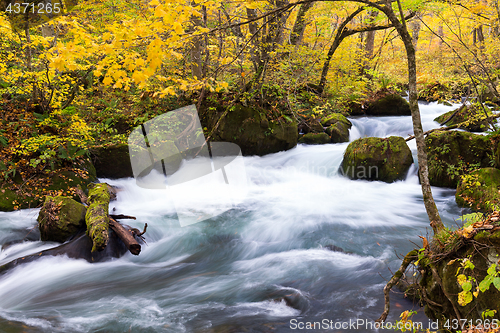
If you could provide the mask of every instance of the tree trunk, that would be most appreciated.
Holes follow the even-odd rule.
[[[402,20],[398,19],[391,6],[390,0],[386,0],[385,5],[380,8],[387,16],[397,30],[403,41],[407,54],[409,86],[409,100],[413,126],[417,147],[417,155],[418,159],[420,180],[422,189],[424,204],[432,227],[435,234],[444,229],[440,216],[433,198],[429,179],[426,148],[425,143],[418,103],[416,76],[416,60],[415,49],[412,43],[412,38],[407,29],[401,6],[400,1],[398,0],[398,4]]]
[[[412,40],[415,50],[418,50],[418,45],[419,35],[421,27],[421,24],[419,20],[417,18],[416,20],[412,20],[410,26],[411,24],[412,34]]]
[[[87,228],[87,234],[93,242],[92,252],[101,251],[105,248],[109,240],[109,236],[108,232],[109,224],[108,212],[109,208],[110,194],[108,189],[108,185],[104,183],[95,184],[90,188],[89,184],[89,195],[87,201],[89,205],[85,217]]]
[[[303,37],[304,32],[307,25],[305,18],[307,13],[313,6],[315,2],[303,3],[300,8],[290,36],[290,45],[297,45],[301,44]]]

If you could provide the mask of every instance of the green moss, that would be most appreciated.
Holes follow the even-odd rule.
[[[352,125],[352,123],[343,115],[339,113],[333,113],[321,120],[321,125],[325,127],[329,127],[331,125],[339,122],[345,124],[349,129]]]
[[[108,185],[103,183],[93,184],[90,189],[88,199],[89,206],[86,213],[85,219],[87,227],[87,234],[92,239],[93,243],[92,251],[100,251],[104,249],[108,243],[109,235],[108,228],[109,230],[109,224],[108,215],[110,195],[108,189]]]
[[[430,134],[426,137],[426,145],[428,156],[429,178],[431,185],[436,186],[456,188],[461,176],[479,168],[485,168],[491,166],[493,153],[492,148],[492,144],[489,139],[484,136],[465,132],[453,131],[437,131]]]
[[[255,107],[246,107],[242,105],[236,105],[221,119],[223,113],[219,112],[212,112],[206,121],[208,129],[214,127],[221,118],[219,125],[213,136],[213,141],[218,141],[233,142],[240,146],[244,155],[263,155],[280,151],[290,149],[296,146],[298,138],[298,129],[296,120],[288,117],[290,119],[281,118],[275,119],[267,117],[268,111]]]
[[[70,237],[85,227],[85,221],[86,207],[69,197],[59,196],[53,197],[47,196],[37,219],[42,241],[47,241],[64,242]]]
[[[323,144],[330,143],[331,140],[329,135],[325,133],[307,133],[300,138],[298,142],[300,143],[311,144]]]
[[[460,124],[459,128],[465,129],[472,132],[483,132],[488,130],[489,126],[485,116],[484,111],[480,105],[476,104],[469,106],[463,106],[456,110],[453,110],[441,115],[433,120],[441,124],[454,114],[456,112],[457,112],[450,121],[446,123],[446,126],[452,126]],[[491,116],[491,110],[487,113]],[[492,121],[496,122],[496,118]]]
[[[341,166],[342,173],[351,179],[356,179],[379,180],[387,182],[391,182],[404,178],[410,166],[413,162],[412,154],[404,139],[400,137],[393,136],[388,138],[377,138],[371,137],[358,139],[350,143],[346,150]]]

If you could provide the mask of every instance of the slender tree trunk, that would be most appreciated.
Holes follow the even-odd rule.
[[[417,18],[416,20],[412,20],[410,25],[412,30],[412,40],[415,50],[418,50],[418,45],[419,35],[421,28],[421,24],[419,20]]]
[[[300,8],[290,36],[290,45],[298,45],[302,42],[303,36],[307,23],[305,17],[307,13],[313,6],[315,2],[303,3]]]
[[[323,67],[319,84],[318,85],[321,91],[323,91],[325,87],[326,83],[327,76],[329,69],[330,62],[333,55],[337,49],[344,38],[348,36],[346,27],[348,23],[352,21],[356,15],[357,15],[365,9],[361,7],[355,11],[348,16],[339,26],[336,33],[334,40],[331,45],[327,54]]]
[[[402,20],[400,21],[392,9],[391,4],[389,0],[385,0],[385,5],[382,9],[397,30],[403,41],[407,54],[409,86],[409,100],[413,126],[417,147],[417,153],[420,179],[425,207],[432,227],[435,234],[444,229],[444,227],[435,203],[433,199],[432,192],[429,180],[426,147],[418,104],[416,77],[416,60],[415,49],[412,43],[412,38],[408,31],[403,15],[400,1],[397,0]]]

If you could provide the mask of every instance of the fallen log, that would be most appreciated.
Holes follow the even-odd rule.
[[[130,252],[134,255],[139,255],[141,251],[141,245],[137,241],[134,236],[132,232],[128,230],[123,226],[111,217],[109,219],[109,225],[110,227],[122,241]]]
[[[88,207],[85,218],[87,227],[87,234],[93,242],[92,252],[101,251],[105,248],[109,239],[108,227],[109,229],[109,219],[108,215],[110,196],[108,189],[108,185],[104,183],[97,184],[93,184],[89,185],[89,193],[87,201]]]

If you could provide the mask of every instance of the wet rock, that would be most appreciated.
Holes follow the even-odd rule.
[[[323,248],[325,248],[331,251],[335,252],[346,253],[346,251],[340,247],[333,245],[327,245]]]
[[[217,108],[206,115],[208,128],[214,127],[216,123],[220,120],[219,126],[213,135],[213,141],[231,142],[239,145],[242,151],[243,155],[264,155],[290,149],[296,146],[298,138],[298,133],[297,122],[291,117],[284,117],[277,119],[268,119],[266,110],[255,107],[248,107],[241,105],[235,105],[226,115],[225,117],[221,118],[223,112],[218,112]],[[265,128],[261,125],[265,124],[265,119],[269,126]]]
[[[456,195],[456,202],[459,207],[465,207],[485,212],[495,211],[500,209],[500,196],[499,192],[500,186],[500,170],[493,168],[484,168],[471,172],[470,174],[462,176],[458,184]]]
[[[453,126],[458,124],[462,124],[459,128],[472,132],[482,132],[487,131],[490,127],[487,120],[483,110],[481,106],[477,105],[466,106],[464,105],[459,108],[455,110],[450,111],[441,115],[433,120],[441,124],[442,124],[446,121],[446,126]],[[491,121],[496,122],[496,118]],[[447,120],[451,117],[452,117],[448,122]],[[489,114],[491,115],[491,111]]]
[[[347,148],[342,162],[340,168],[341,173],[345,176],[351,179],[377,180],[390,183],[404,178],[413,162],[411,151],[402,137],[392,136],[388,138],[377,138],[373,137],[361,138],[351,142]]]
[[[304,135],[300,138],[298,142],[301,143],[314,145],[312,144],[326,144],[331,142],[331,139],[329,135],[325,133],[309,133]]]
[[[429,172],[429,180],[431,185],[435,186],[456,188],[461,176],[479,168],[485,168],[490,167],[493,157],[493,149],[492,144],[488,138],[484,136],[460,131],[437,131],[428,135],[425,140],[427,148]]]
[[[352,123],[344,116],[340,114],[336,113],[330,115],[323,120],[322,123],[323,126],[327,126],[326,132],[331,138],[331,142],[334,143],[349,142],[349,130],[352,126]]]
[[[47,196],[43,206],[40,211],[37,221],[40,232],[41,240],[44,241],[64,242],[80,230],[85,228],[85,221],[86,207],[69,197],[57,196],[55,197]]]
[[[92,240],[86,235],[85,231],[82,231],[65,243],[54,248],[42,251],[16,259],[4,265],[0,266],[0,274],[4,273],[9,270],[21,264],[33,261],[41,257],[48,256],[52,256],[65,255],[70,258],[75,259],[83,259],[89,262],[101,262],[110,260],[114,258],[119,258],[128,252],[128,250],[124,244],[112,230],[109,230],[109,241],[105,249],[99,252],[92,252]],[[142,244],[142,240],[136,239]]]
[[[398,94],[387,89],[382,89],[371,96],[364,102],[365,107],[364,111],[366,115],[379,116],[390,116],[411,115],[410,107],[408,102]]]

